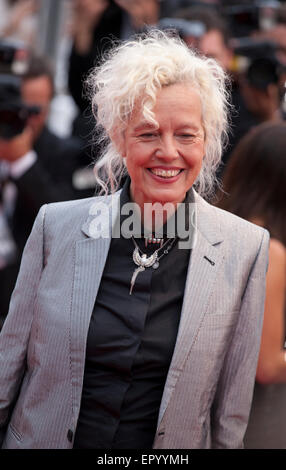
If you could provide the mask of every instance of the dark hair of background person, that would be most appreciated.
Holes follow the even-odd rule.
[[[226,19],[220,16],[215,8],[212,6],[202,4],[200,5],[190,6],[185,8],[179,9],[174,15],[174,17],[179,18],[183,18],[188,21],[197,21],[203,23],[205,28],[206,32],[213,30],[217,30],[221,33],[223,40],[226,46],[228,46],[231,37],[228,25]]]
[[[52,66],[47,58],[42,56],[35,55],[31,55],[28,65],[27,69],[22,76],[22,80],[24,81],[41,77],[46,76],[49,80],[51,85],[52,93],[52,98],[55,94],[54,77],[54,71]]]
[[[218,195],[218,200],[215,205],[250,221],[259,221],[269,231],[271,236],[279,240],[286,246],[286,160],[285,156],[286,142],[286,122],[275,123],[266,122],[256,127],[243,137],[232,153],[222,180],[223,193],[222,197]]]

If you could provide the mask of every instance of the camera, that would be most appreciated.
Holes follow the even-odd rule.
[[[40,113],[40,108],[36,106],[29,106],[24,103],[21,98],[21,76],[27,69],[29,56],[28,52],[20,43],[4,40],[0,40],[0,138],[6,139],[10,139],[22,133],[27,123],[28,118],[32,115]]]

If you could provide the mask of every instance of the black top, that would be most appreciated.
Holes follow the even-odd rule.
[[[87,342],[85,370],[81,406],[74,444],[74,448],[125,449],[151,448],[153,443],[161,399],[176,340],[181,310],[190,252],[190,249],[179,249],[177,241],[169,252],[160,259],[160,265],[158,269],[149,268],[139,273],[131,296],[129,293],[131,276],[136,268],[132,258],[134,247],[132,240],[121,237],[112,239],[110,248],[90,323]],[[129,179],[123,187],[120,200],[120,206],[129,200]],[[154,252],[154,245],[145,248],[143,239],[135,239],[144,253]]]

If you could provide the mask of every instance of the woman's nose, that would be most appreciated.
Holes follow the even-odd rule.
[[[177,147],[175,139],[171,137],[167,137],[163,138],[161,136],[160,140],[156,154],[157,157],[166,160],[173,160],[178,158],[179,157],[179,153]]]

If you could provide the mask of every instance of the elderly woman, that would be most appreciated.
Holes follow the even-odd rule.
[[[210,194],[226,131],[227,104],[224,73],[214,60],[199,57],[176,38],[154,31],[144,36],[117,46],[90,78],[98,124],[104,133],[106,145],[95,169],[103,194],[97,198],[46,205],[40,211],[25,249],[18,279],[0,341],[0,420],[4,448],[99,448],[103,449],[146,448],[242,448],[251,402],[261,331],[269,234],[266,230],[210,205],[197,193]],[[115,192],[125,176],[123,190]]]

